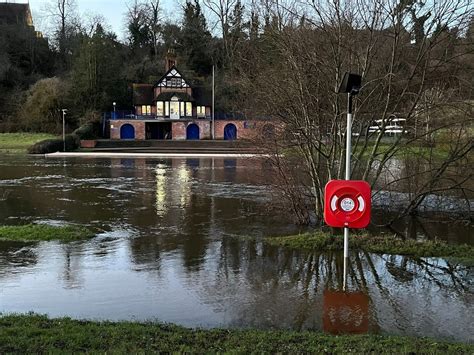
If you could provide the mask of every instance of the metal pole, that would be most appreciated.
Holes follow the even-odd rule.
[[[215,140],[215,67],[213,64],[212,73],[213,73],[212,76],[212,140]]]
[[[348,97],[348,109],[347,118],[346,141],[346,161],[345,178],[346,180],[350,180],[351,176],[351,149],[352,127],[352,96],[349,92]]]
[[[63,124],[63,150],[65,153],[66,149],[65,134],[65,111],[63,108],[62,112],[63,116],[62,114],[63,122],[62,122]]]
[[[347,123],[346,134],[346,159],[345,180],[351,180],[351,149],[352,127],[352,97],[351,93],[348,93]],[[344,231],[344,261],[343,290],[346,291],[347,276],[349,256],[349,228],[345,226]]]

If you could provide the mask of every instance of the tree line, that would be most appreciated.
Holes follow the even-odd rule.
[[[32,46],[30,39],[19,31],[11,33],[1,30],[0,39],[7,51],[0,54],[0,86],[4,94],[0,99],[0,111],[3,129],[58,131],[60,119],[59,108],[69,107],[71,124],[97,119],[101,111],[111,111],[113,101],[121,108],[131,107],[130,84],[134,82],[153,83],[163,74],[165,53],[171,49],[177,54],[180,69],[197,85],[209,85],[212,66],[217,68],[217,111],[239,112],[250,118],[271,118],[275,129],[263,131],[259,143],[267,147],[280,178],[279,194],[297,220],[306,223],[315,216],[318,221],[322,220],[324,187],[327,180],[343,178],[346,98],[336,93],[345,71],[362,74],[364,86],[355,101],[353,129],[354,137],[353,178],[369,181],[381,201],[402,191],[411,191],[400,214],[415,214],[433,194],[455,194],[465,199],[468,206],[474,190],[471,167],[473,146],[474,22],[473,0],[435,0],[424,2],[413,0],[361,0],[355,1],[303,0],[188,0],[182,3],[179,20],[171,21],[166,17],[159,0],[135,0],[128,3],[126,17],[126,41],[119,41],[101,16],[82,20],[74,11],[74,0],[51,0],[49,10],[54,25],[49,46]],[[388,135],[395,119],[402,120],[406,134]]]
[[[243,13],[244,5],[239,1],[234,1],[225,31],[225,38],[212,34],[203,9],[212,9],[212,2],[186,1],[181,5],[180,18],[173,21],[165,17],[160,0],[134,0],[128,2],[124,16],[126,39],[121,41],[108,25],[104,16],[80,17],[77,12],[75,0],[50,0],[42,13],[48,18],[51,26],[48,41],[37,39],[30,29],[19,26],[0,25],[0,44],[5,50],[0,53],[0,88],[3,94],[0,99],[0,129],[4,131],[18,130],[56,132],[60,130],[61,108],[68,108],[68,123],[71,129],[85,121],[97,119],[102,111],[111,111],[113,101],[122,109],[132,109],[131,83],[155,83],[164,73],[164,59],[167,52],[173,50],[178,58],[178,66],[195,85],[210,86],[213,64],[221,73],[217,86],[221,98],[217,104],[220,111],[232,110],[232,86],[225,78],[230,68],[236,43],[247,36]]]
[[[473,84],[474,54],[474,3],[470,0],[431,1],[423,2],[412,0],[370,0],[348,1],[317,0],[313,1],[269,1],[262,6],[269,13],[267,27],[243,59],[249,66],[240,72],[241,94],[247,94],[245,106],[255,114],[260,113],[279,120],[282,124],[272,139],[264,137],[261,143],[267,146],[280,180],[278,191],[287,208],[302,223],[323,221],[324,187],[330,179],[344,179],[347,97],[337,92],[345,71],[361,74],[364,82],[360,93],[355,99],[352,131],[353,153],[351,179],[367,180],[372,186],[374,204],[387,210],[384,223],[389,224],[402,215],[417,215],[421,211],[454,211],[457,203],[462,205],[460,213],[464,219],[472,219],[473,176],[474,120]],[[456,203],[442,205],[448,196],[459,198]],[[401,126],[398,134],[390,133],[397,125]]]

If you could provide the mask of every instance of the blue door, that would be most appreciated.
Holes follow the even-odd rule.
[[[135,139],[135,131],[134,127],[130,124],[125,124],[121,126],[120,133],[120,138],[123,139]]]
[[[227,124],[224,129],[224,140],[236,140],[237,138],[237,129],[235,125],[233,124]]]
[[[191,124],[187,126],[187,140],[199,140],[200,138],[200,133],[199,126],[195,124]]]

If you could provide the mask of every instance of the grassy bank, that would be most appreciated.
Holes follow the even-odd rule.
[[[28,148],[34,144],[42,140],[55,138],[56,137],[50,134],[40,133],[0,133],[0,153],[21,154],[26,154]]]
[[[146,352],[211,352],[268,353],[283,352],[340,353],[344,352],[369,353],[473,353],[474,345],[440,342],[432,339],[374,335],[336,336],[313,332],[241,330],[194,330],[172,325],[124,322],[118,323],[104,322],[77,321],[69,319],[49,319],[44,316],[26,315],[24,316],[7,316],[0,318],[0,353],[95,352],[141,353]]]
[[[417,257],[450,257],[474,261],[474,247],[466,245],[452,245],[442,241],[429,241],[403,240],[394,236],[351,235],[350,240],[350,248],[363,250],[369,252],[381,254],[388,254],[407,255]],[[343,250],[343,237],[321,232],[310,234],[302,234],[293,236],[277,237],[271,237],[265,238],[266,242],[273,245],[297,249],[305,249],[319,251],[328,251]]]
[[[53,240],[68,241],[91,238],[95,235],[87,228],[75,226],[60,226],[60,227],[45,225],[38,225],[28,224],[30,225],[10,226],[0,226],[0,240],[17,241],[49,241]]]

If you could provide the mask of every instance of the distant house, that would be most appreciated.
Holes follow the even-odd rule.
[[[17,3],[4,2],[0,2],[0,27],[7,26],[14,26],[19,27],[26,28],[30,30],[34,33],[37,38],[43,38],[42,32],[36,31],[34,25],[30,7],[28,3],[27,4]]]
[[[133,100],[134,112],[130,114],[119,112],[112,113],[110,122],[110,139],[161,140],[195,140],[212,138],[212,93],[204,88],[192,86],[190,81],[181,73],[177,66],[176,58],[173,53],[168,53],[165,62],[165,74],[154,84],[133,84]],[[255,124],[249,124],[249,120],[239,119],[229,119],[225,120],[216,120],[214,130],[216,139],[232,140],[242,138],[249,138],[254,130]]]

